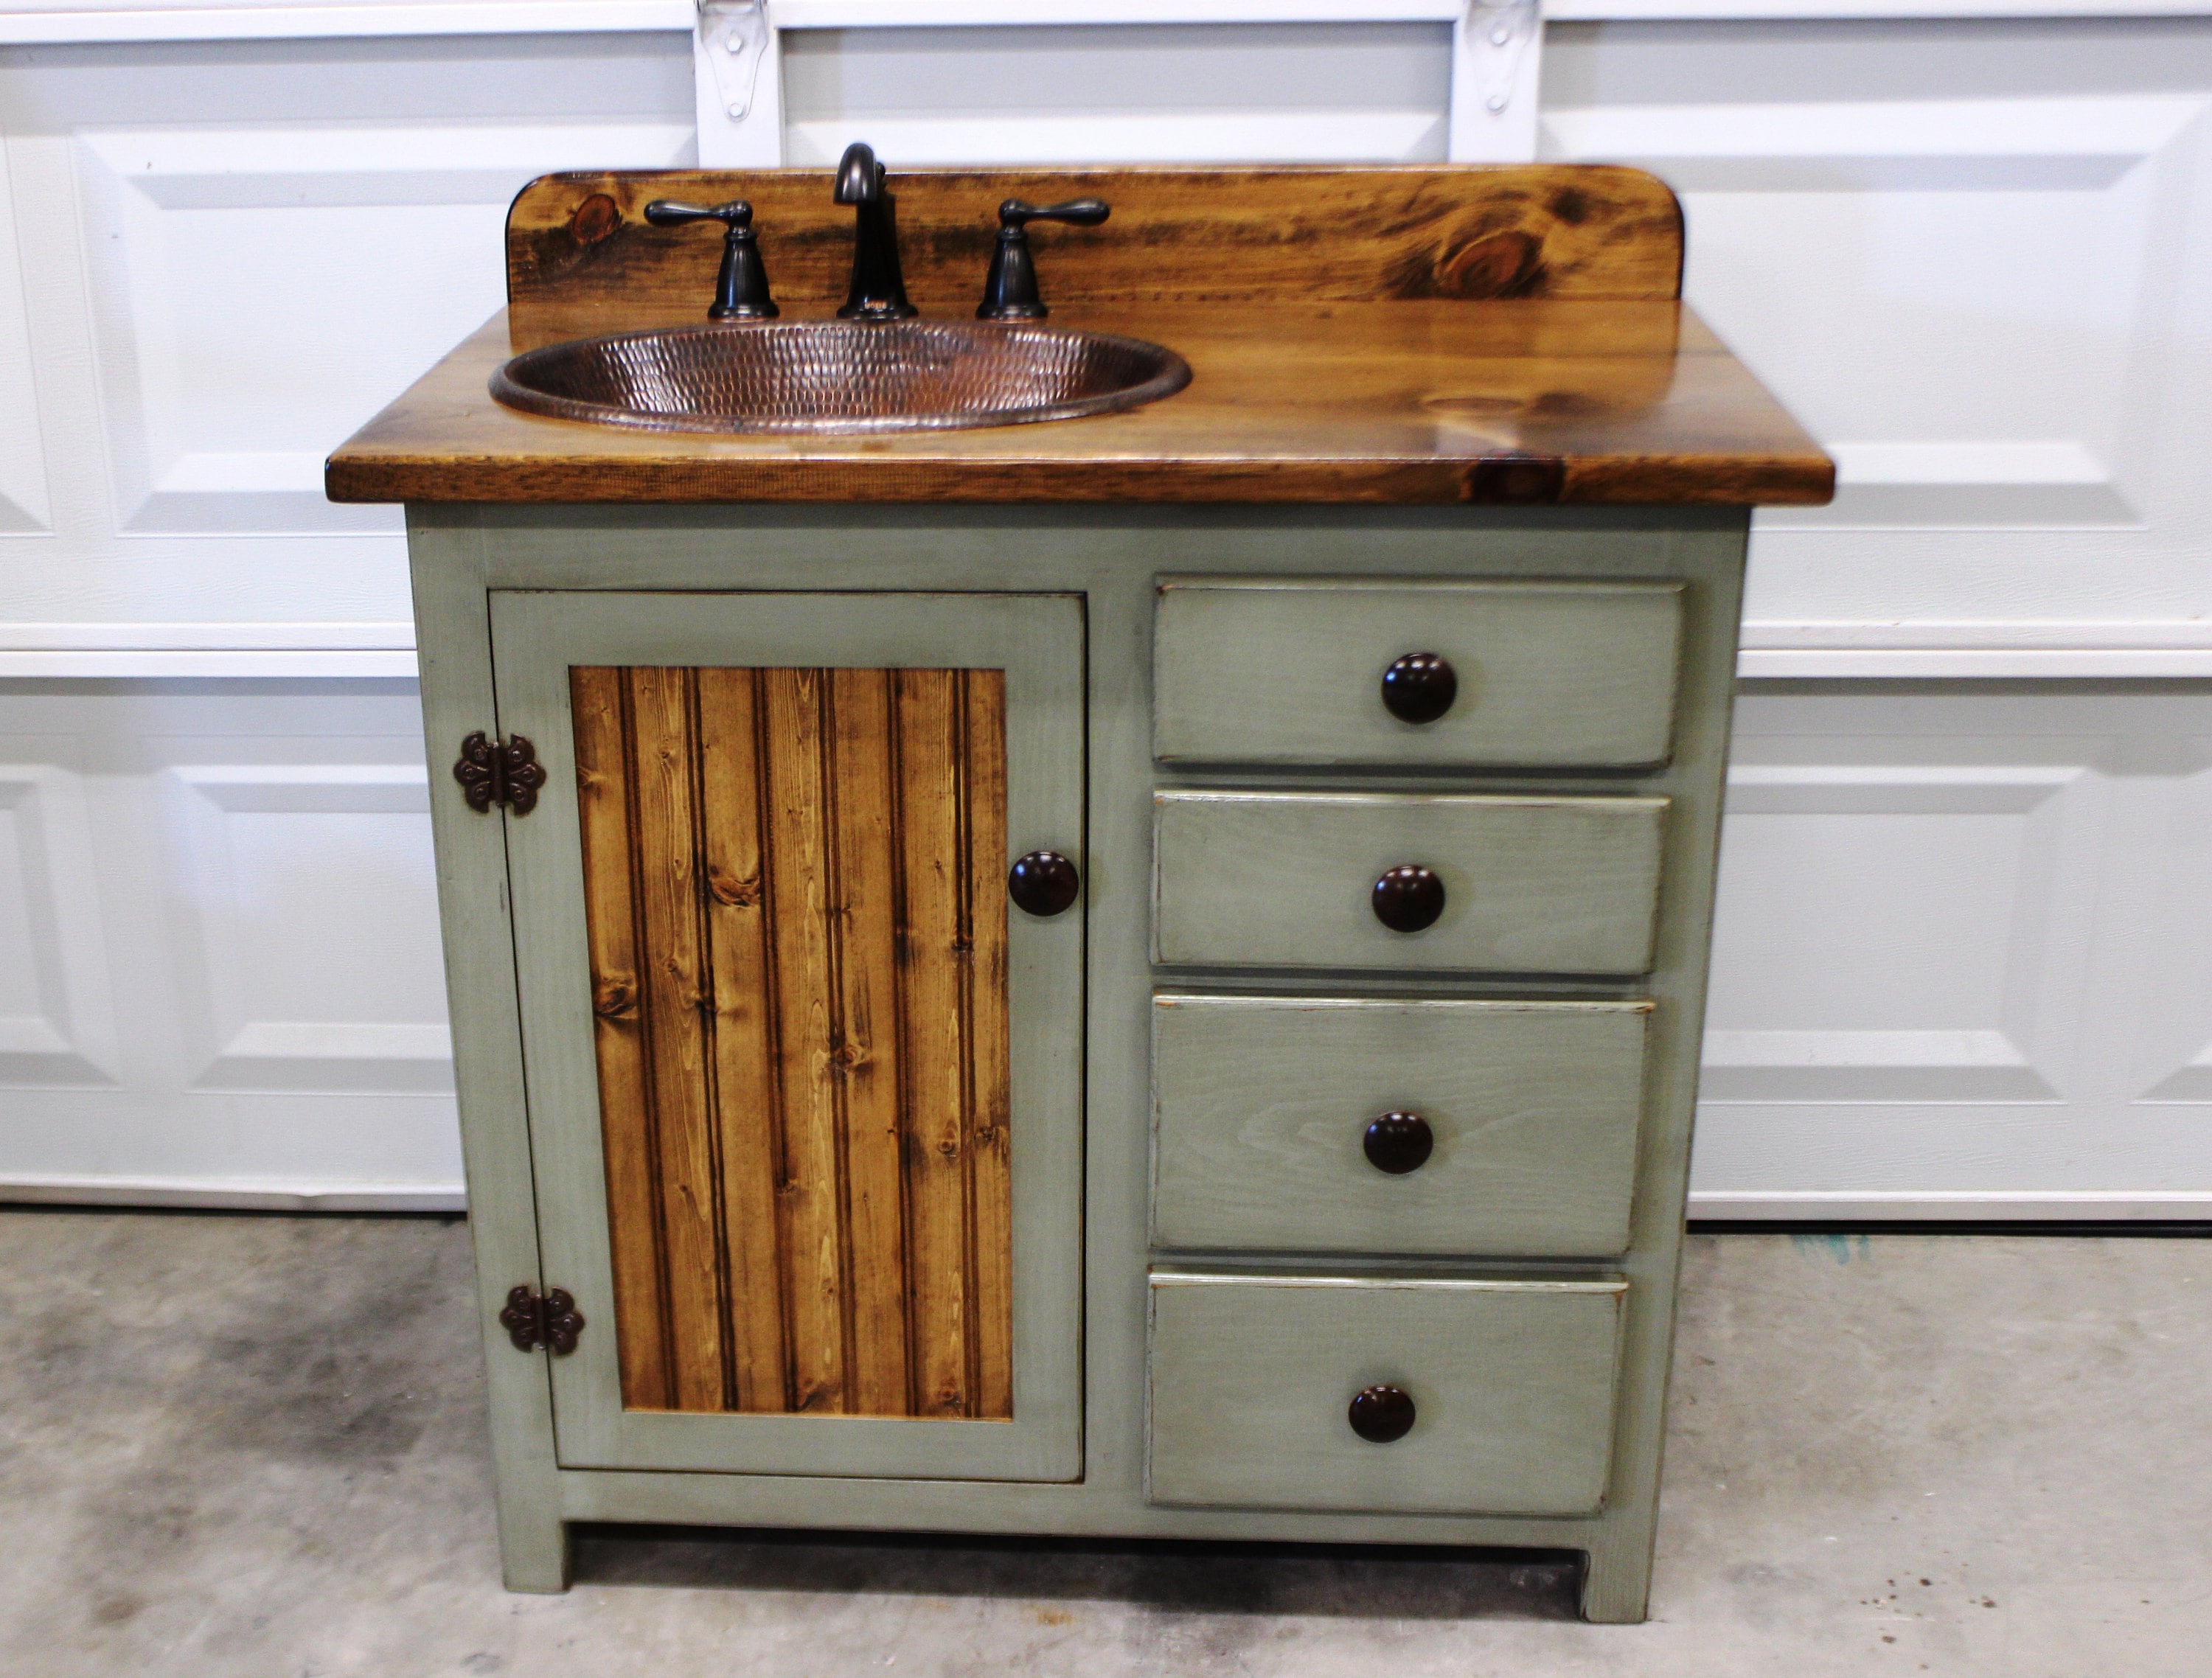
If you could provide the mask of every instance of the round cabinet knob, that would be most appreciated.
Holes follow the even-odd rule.
[[[1404,864],[1388,870],[1376,879],[1371,894],[1374,914],[1388,927],[1401,933],[1417,933],[1434,924],[1444,910],[1446,897],[1443,884],[1430,867],[1416,864]]]
[[[1382,1115],[1367,1125],[1363,1139],[1363,1149],[1369,1162],[1378,1170],[1391,1175],[1403,1175],[1417,1170],[1430,1158],[1434,1145],[1433,1131],[1425,1118],[1415,1112],[1394,1111]]]
[[[1443,717],[1451,708],[1457,694],[1456,674],[1449,662],[1440,654],[1423,652],[1401,656],[1386,669],[1381,679],[1382,699],[1387,709],[1401,721],[1415,725],[1430,724]]]
[[[1008,886],[1011,899],[1023,911],[1042,917],[1059,915],[1074,904],[1080,893],[1080,879],[1075,866],[1066,855],[1052,850],[1036,850],[1016,860],[1009,872]]]
[[[1402,1438],[1414,1426],[1417,1408],[1410,1395],[1393,1384],[1374,1384],[1354,1395],[1347,1408],[1347,1419],[1352,1430],[1363,1439],[1377,1444],[1389,1444]]]

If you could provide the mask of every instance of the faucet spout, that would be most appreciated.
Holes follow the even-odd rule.
[[[834,201],[840,205],[863,205],[875,203],[884,192],[884,170],[868,144],[856,142],[847,147],[837,169]]]
[[[840,319],[890,320],[911,318],[919,313],[908,299],[903,284],[896,222],[896,198],[887,186],[885,168],[866,143],[854,143],[844,153],[836,173],[835,202],[855,209],[855,239],[852,276],[847,301],[837,312]]]

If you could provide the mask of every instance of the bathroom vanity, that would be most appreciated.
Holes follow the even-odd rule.
[[[510,356],[596,335],[690,325],[732,293],[716,228],[644,214],[648,203],[746,204],[746,239],[786,322],[823,320],[860,293],[854,213],[826,173],[557,175],[526,188],[509,218],[510,307],[331,458],[334,497],[407,503],[447,965],[509,1584],[563,1586],[569,1521],[1534,1547],[1587,1552],[1586,1614],[1640,1619],[1650,1566],[1748,509],[1827,498],[1831,465],[1679,300],[1681,221],[1662,185],[1621,168],[1539,167],[893,173],[903,287],[923,321],[974,322],[1005,200],[1105,200],[1103,225],[1036,225],[1030,261],[1052,323],[1164,346],[1188,367],[1188,388],[1097,416],[981,429],[736,435],[634,429],[518,413],[487,393]]]

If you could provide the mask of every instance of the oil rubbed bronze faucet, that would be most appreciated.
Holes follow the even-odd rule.
[[[1049,311],[1041,299],[1036,270],[1025,231],[1030,222],[1051,221],[1084,226],[1096,226],[1108,220],[1109,206],[1097,198],[1085,198],[1039,207],[1013,198],[1004,201],[999,208],[1000,229],[976,318],[984,319],[1031,320],[1045,319]]]
[[[855,207],[855,240],[852,276],[847,302],[837,311],[838,318],[881,321],[913,318],[918,312],[907,297],[902,276],[896,220],[896,202],[885,182],[886,171],[867,144],[854,142],[843,154],[836,175],[835,203]]]
[[[740,200],[706,208],[660,198],[647,204],[644,213],[647,222],[658,227],[672,227],[696,222],[715,222],[724,226],[726,235],[714,301],[708,311],[708,319],[718,321],[775,319],[781,312],[772,298],[753,227],[751,204]]]

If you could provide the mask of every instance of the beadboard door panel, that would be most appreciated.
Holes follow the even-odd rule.
[[[1043,848],[1085,861],[1084,606],[1074,594],[496,592],[490,613],[501,729],[531,739],[549,778],[535,810],[506,820],[539,1237],[545,1268],[596,1326],[551,1371],[561,1462],[571,1467],[1053,1480],[1080,1473],[1085,927],[1080,906],[1048,918],[1006,910],[1008,858]]]
[[[1009,1419],[1012,1414],[1006,688],[1003,671],[571,666],[580,823],[623,1400],[626,1409]],[[701,1273],[715,1273],[720,1298],[690,1298]]]

